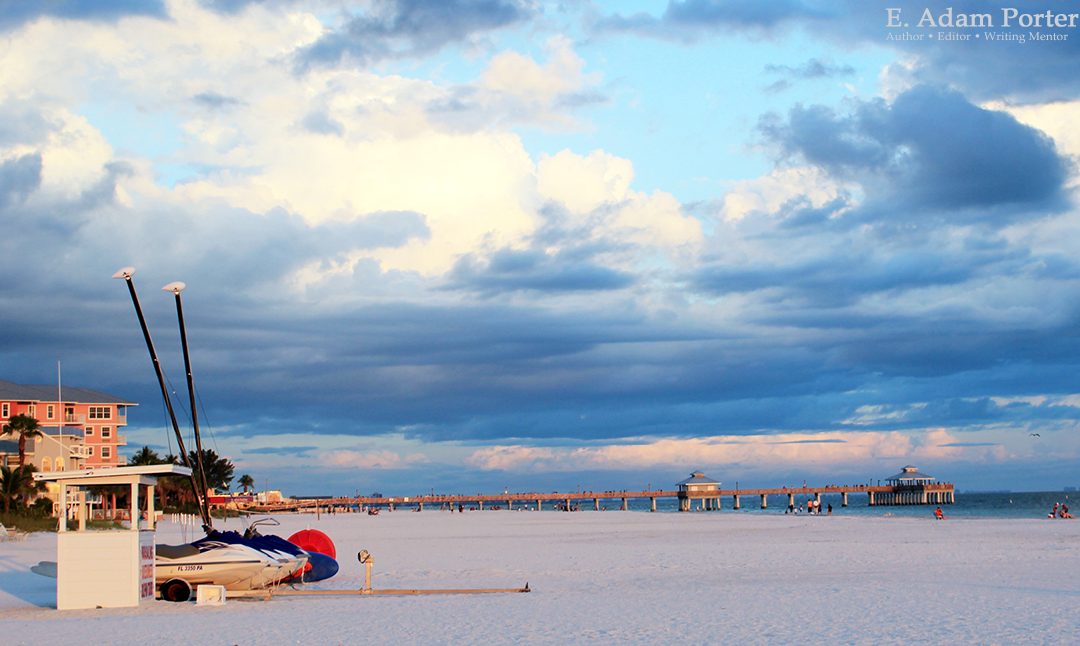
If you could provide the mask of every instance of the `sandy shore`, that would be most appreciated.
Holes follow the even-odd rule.
[[[470,596],[277,598],[271,601],[231,600],[224,608],[154,602],[134,610],[55,611],[55,581],[29,573],[28,567],[41,559],[55,559],[55,535],[37,534],[23,541],[0,543],[0,634],[5,644],[74,644],[92,637],[93,643],[309,644],[626,643],[856,643],[860,644],[963,643],[1074,643],[1080,627],[1080,522],[1037,520],[934,520],[905,518],[819,517],[724,513],[705,514],[478,512],[463,514],[390,512],[381,515],[281,516],[280,536],[310,526],[326,532],[336,541],[343,572],[318,588],[359,588],[363,576],[354,554],[363,547],[375,555],[375,588],[515,587],[530,583],[532,593]],[[181,528],[166,522],[159,532],[159,542],[181,542]]]

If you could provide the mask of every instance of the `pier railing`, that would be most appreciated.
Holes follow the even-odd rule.
[[[743,489],[659,490],[582,491],[574,492],[525,492],[494,494],[439,494],[393,497],[344,497],[294,501],[254,506],[261,511],[282,511],[359,505],[363,507],[390,507],[409,506],[421,509],[428,505],[441,506],[448,505],[513,509],[515,504],[532,505],[539,511],[546,504],[559,509],[580,509],[583,501],[591,501],[594,509],[599,511],[602,501],[619,500],[621,509],[626,510],[630,499],[650,499],[653,512],[658,499],[678,498],[680,510],[689,511],[696,502],[701,510],[720,510],[724,498],[730,499],[733,509],[740,509],[745,499],[756,500],[762,509],[767,508],[769,496],[787,496],[787,504],[793,508],[797,497],[812,496],[818,503],[824,494],[841,495],[841,507],[849,506],[849,494],[866,494],[869,505],[951,504],[955,502],[954,484],[948,483],[930,483],[917,485],[831,485],[819,487],[790,487]]]

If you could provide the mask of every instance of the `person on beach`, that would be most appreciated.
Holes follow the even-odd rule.
[[[831,516],[833,512],[833,508],[830,502],[827,507],[827,514]]]
[[[943,511],[939,505],[935,510],[934,513],[936,519],[939,520],[943,520],[944,516]]]
[[[1067,504],[1062,504],[1061,508],[1060,513],[1061,518],[1067,519],[1071,519],[1073,518],[1069,512]]]
[[[1052,509],[1052,510],[1048,516],[1050,518],[1056,518],[1058,514],[1059,504],[1055,503]]]

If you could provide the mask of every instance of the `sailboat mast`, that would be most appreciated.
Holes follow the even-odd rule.
[[[191,367],[185,324],[180,293],[187,286],[181,282],[175,282],[165,286],[163,290],[172,292],[175,298],[181,342],[186,373],[187,388],[189,394],[190,408],[197,454],[196,466],[203,491],[209,493],[209,489],[206,473],[206,467],[203,461],[205,457],[201,441],[201,436],[198,421],[197,406],[193,383],[193,375]]]
[[[118,271],[112,278],[125,279],[152,362],[159,385],[178,444],[182,463],[190,469],[191,465],[168,392],[161,367],[138,299],[132,279],[134,268],[125,268]],[[189,478],[191,486],[200,510],[200,514],[203,520],[204,529],[208,532],[212,529],[212,524],[205,500],[205,492],[200,493],[193,471]]]

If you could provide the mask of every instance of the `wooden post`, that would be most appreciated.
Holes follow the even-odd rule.
[[[847,507],[848,505],[848,493],[849,492],[846,491],[842,492],[842,507]]]
[[[651,497],[650,500],[651,502],[651,506],[650,511],[652,512],[656,512],[657,508],[656,501],[656,497]]]
[[[627,512],[628,508],[628,498],[623,496],[622,501],[622,510]]]
[[[767,496],[766,494],[762,494],[760,495],[761,501],[761,509],[767,509]]]
[[[740,499],[740,495],[738,494],[734,494],[733,497],[733,505],[735,510],[737,510],[741,509]]]

